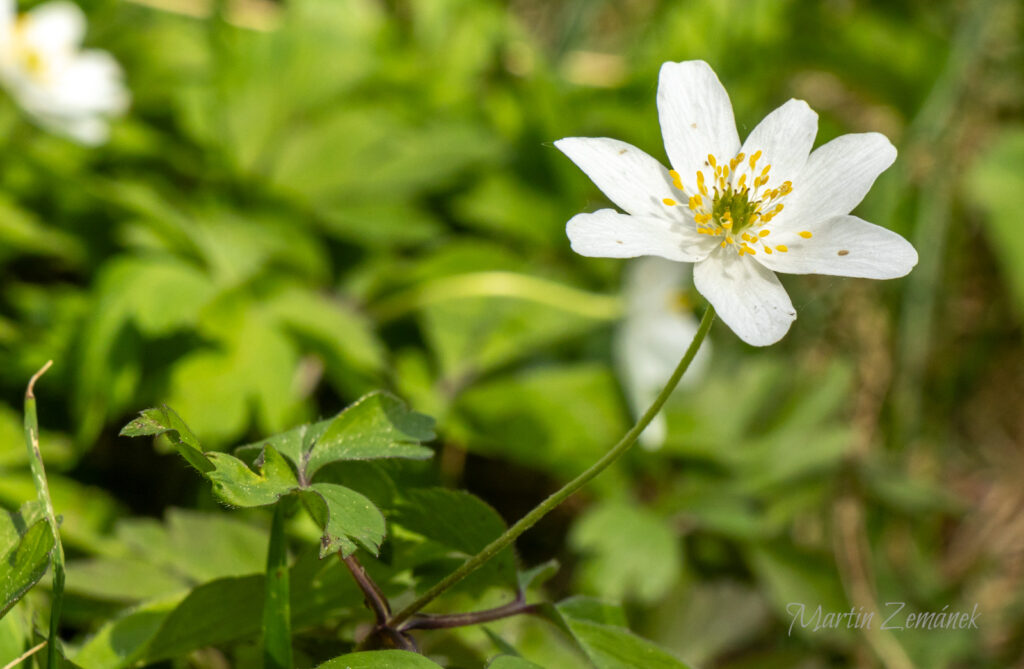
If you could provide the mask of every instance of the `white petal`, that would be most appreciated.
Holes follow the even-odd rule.
[[[24,39],[44,53],[72,51],[81,44],[86,30],[86,18],[81,9],[73,3],[60,0],[40,5],[26,14]]]
[[[129,96],[122,83],[122,71],[116,60],[108,53],[96,50],[89,50],[77,55],[52,86],[53,106],[58,113],[72,114],[95,113],[118,115],[126,111],[129,101]]]
[[[696,172],[703,167],[709,153],[727,162],[739,151],[740,144],[730,100],[726,91],[710,66],[705,61],[687,61],[679,63],[665,62],[660,71],[657,99],[660,122],[666,151],[673,166],[688,189],[696,192]]]
[[[573,161],[611,201],[630,214],[664,216],[668,207],[662,201],[666,198],[680,201],[682,194],[674,189],[668,170],[656,159],[628,143],[613,139],[571,137],[556,141],[554,145]]]
[[[83,145],[90,146],[97,146],[106,142],[109,137],[109,123],[103,118],[94,116],[58,117],[40,116],[38,118],[40,124],[49,128],[55,133],[62,134]]]
[[[592,213],[585,213],[574,216],[567,224],[567,232],[573,251],[589,257],[623,258],[653,255],[677,261],[694,262],[703,259],[714,245],[714,240],[697,234],[692,225],[649,216],[634,216],[619,213],[611,209],[605,209]]]
[[[17,4],[16,0],[0,0],[0,33],[6,35],[13,25],[16,19],[17,11]]]
[[[780,215],[778,223],[788,225],[801,225],[804,221],[812,219],[826,219],[836,215],[849,213],[865,196],[878,176],[894,163],[897,153],[895,148],[884,135],[878,133],[845,134],[821,146],[810,155],[799,178],[794,181],[794,190],[785,200],[784,220]]]
[[[742,146],[741,151],[748,158],[760,150],[762,154],[754,171],[758,175],[765,166],[770,165],[768,188],[777,188],[785,181],[795,181],[802,171],[810,153],[817,133],[818,116],[803,100],[791,99],[768,115],[756,126]],[[752,182],[753,178],[748,178],[748,183]]]
[[[647,410],[666,383],[690,344],[698,328],[698,322],[691,313],[680,308],[677,295],[685,278],[687,265],[651,257],[632,261],[625,277],[624,296],[626,303],[626,319],[616,333],[615,346],[616,362],[632,412],[638,417]],[[645,447],[653,449],[661,446],[665,439],[666,422],[660,413],[643,432],[639,440]],[[707,362],[709,344],[704,344],[683,379],[682,385],[692,384],[700,377]],[[669,269],[674,270],[656,278],[656,283],[646,283],[645,279],[651,278],[650,268],[656,268],[656,274]],[[670,278],[674,274],[675,281],[659,281]]]
[[[796,313],[784,288],[773,273],[751,258],[739,255],[731,249],[720,249],[694,267],[694,282],[697,289],[713,306],[721,319],[744,341],[751,345],[762,346],[773,344],[783,337],[796,317]]]
[[[676,296],[690,284],[692,272],[689,265],[654,256],[639,258],[627,264],[623,274],[623,293],[628,313],[633,315],[648,314],[658,314],[667,312],[676,301]]]
[[[802,238],[795,229],[774,231],[770,234],[772,245],[785,244],[789,250],[784,253],[775,252],[769,256],[759,251],[755,258],[766,267],[779,272],[797,274],[820,274],[881,279],[890,279],[906,275],[918,263],[918,254],[912,245],[897,233],[850,215],[843,215],[807,224],[803,230],[813,235],[807,239]]]

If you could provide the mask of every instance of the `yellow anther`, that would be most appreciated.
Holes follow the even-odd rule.
[[[732,244],[734,243],[734,240],[732,236],[731,235],[727,235],[726,238],[726,242],[731,245]]]
[[[708,154],[707,161],[713,169],[717,166],[717,163],[715,158],[712,154]]]
[[[761,176],[767,176],[770,170],[771,166],[770,164],[764,167],[762,171]]]
[[[730,173],[730,166],[726,165],[722,167],[723,175],[723,177],[728,178],[728,177]]]
[[[702,171],[697,171],[697,178],[698,188],[701,194],[707,196],[708,192],[707,188],[705,184],[705,179]]]
[[[683,186],[681,180],[681,178],[678,172],[674,170],[670,170],[669,173],[671,177],[673,184],[677,189],[682,190]]]
[[[665,198],[662,200],[665,205],[670,206],[674,206],[676,205],[676,201],[670,198]]]
[[[748,246],[744,245],[742,249],[751,255],[755,255],[756,251],[752,248]]]
[[[694,194],[689,200],[689,208],[695,211],[701,206],[702,202],[701,196],[698,194]]]
[[[756,238],[748,233],[744,232],[741,236],[743,240],[747,242],[751,242],[755,241]]]
[[[731,220],[725,220],[721,223],[721,227],[727,230],[732,230],[730,229],[734,226]]]
[[[749,163],[751,170],[753,170],[758,160],[762,156],[762,151],[758,149],[750,158]]]
[[[768,246],[764,246],[763,249],[765,253],[770,255],[771,254],[773,253],[772,249]]]
[[[802,231],[798,233],[800,237],[801,237],[805,239],[809,239],[812,237],[812,233],[808,231]]]
[[[775,249],[780,252],[787,252],[789,248],[785,245],[776,245]]]
[[[737,188],[740,190],[743,190],[746,182],[747,174],[742,174],[737,184]]]
[[[722,247],[720,248],[725,248],[727,246],[727,242],[723,240],[720,245]]]
[[[729,165],[730,169],[734,171],[740,162],[742,162],[742,158],[743,154],[739,154],[730,161]]]
[[[781,195],[786,195],[792,192],[792,181],[785,181],[780,188]]]
[[[769,235],[770,234],[770,230],[765,230],[763,229],[758,232],[759,237],[765,237]]]

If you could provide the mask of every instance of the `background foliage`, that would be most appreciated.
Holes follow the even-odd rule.
[[[113,667],[141,661],[180,667],[253,666],[269,518],[259,511],[226,511],[167,445],[116,436],[135,411],[167,402],[210,449],[227,449],[336,412],[373,388],[388,388],[437,421],[436,458],[425,462],[354,463],[330,473],[384,509],[390,529],[381,560],[367,566],[394,594],[435,581],[486,540],[603,452],[631,422],[611,356],[622,262],[577,258],[564,240],[564,221],[604,198],[550,143],[563,136],[616,136],[663,158],[653,95],[660,62],[700,58],[710,61],[732,95],[741,135],[787,97],[803,97],[822,115],[818,144],[844,132],[878,130],[894,140],[901,157],[860,208],[864,217],[901,233],[917,245],[922,262],[907,279],[885,283],[811,276],[784,279],[801,317],[781,345],[755,351],[720,327],[705,378],[675,396],[667,409],[671,437],[660,452],[636,452],[518,542],[525,568],[557,557],[562,569],[529,591],[536,600],[582,594],[624,604],[624,613],[570,600],[558,606],[566,634],[530,617],[419,637],[425,653],[446,666],[476,667],[511,647],[540,667],[578,666],[585,661],[567,638],[618,620],[693,665],[708,667],[1009,667],[1024,662],[1021,589],[1024,360],[1024,247],[1017,202],[1024,189],[1022,7],[1012,0],[954,2],[757,0],[630,1],[312,0],[217,2],[90,0],[88,44],[112,51],[125,68],[134,106],[102,149],[85,149],[33,127],[7,99],[0,108],[0,501],[12,511],[34,496],[21,433],[20,400],[27,378],[50,357],[57,364],[38,386],[43,452],[69,558],[65,634],[70,656],[83,667]],[[316,558],[319,528],[297,516],[291,526],[293,615],[299,666],[310,666],[347,651],[369,615],[345,570]],[[891,601],[922,611],[981,609],[980,629],[959,631],[788,631],[790,601],[842,611]],[[464,610],[503,601],[517,568],[509,556],[441,601],[436,610]],[[37,588],[0,622],[0,661],[17,656],[44,625],[46,593]],[[468,514],[462,535],[437,524],[442,511]],[[507,657],[493,667],[529,666]]]

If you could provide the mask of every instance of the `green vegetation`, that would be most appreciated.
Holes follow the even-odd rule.
[[[632,668],[1010,667],[1024,662],[1021,499],[1024,381],[1024,236],[1014,202],[1024,190],[1024,10],[1013,0],[923,3],[786,0],[210,0],[80,0],[89,22],[85,46],[111,52],[124,69],[132,106],[100,147],[79,145],[34,122],[12,95],[0,97],[0,313],[0,667],[31,651],[25,666],[129,667]],[[727,327],[713,327],[711,355],[666,403],[667,438],[660,450],[634,449],[508,546],[493,540],[607,453],[635,422],[615,353],[622,316],[622,261],[584,258],[570,251],[564,225],[574,214],[610,205],[552,142],[570,136],[619,138],[665,160],[654,101],[661,62],[707,59],[730,92],[741,136],[787,98],[803,98],[821,115],[817,145],[844,133],[878,131],[890,137],[900,153],[856,213],[911,240],[921,261],[907,278],[884,282],[817,276],[782,278],[800,316],[784,340],[768,349],[745,346]],[[909,613],[980,611],[976,629],[911,629]],[[810,622],[818,605],[825,612],[879,612],[871,626]],[[443,592],[434,587],[485,548],[491,559]],[[678,304],[703,313],[702,296],[683,285]],[[48,359],[55,362],[25,400],[26,384]],[[905,607],[884,630],[892,601]]]

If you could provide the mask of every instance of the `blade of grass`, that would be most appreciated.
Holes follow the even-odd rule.
[[[58,633],[62,608],[65,579],[64,550],[60,539],[59,529],[49,490],[39,446],[39,431],[34,386],[37,381],[52,365],[52,359],[32,376],[26,388],[24,407],[24,422],[25,436],[31,470],[39,499],[43,505],[46,517],[54,537],[54,547],[52,551],[53,576],[52,595],[46,665],[48,669],[56,669],[60,660],[59,640]]]
[[[288,500],[280,500],[275,507],[267,556],[264,606],[262,624],[264,669],[291,669],[293,665],[290,622],[290,588],[285,528]]]

